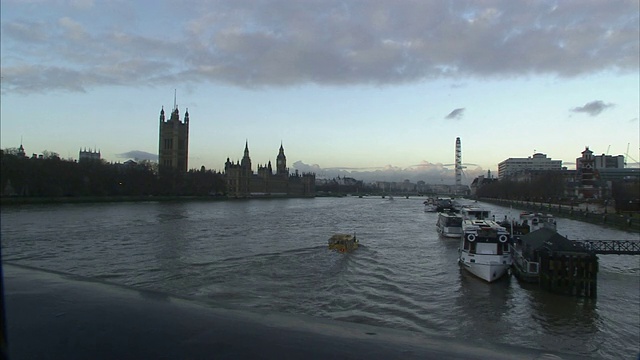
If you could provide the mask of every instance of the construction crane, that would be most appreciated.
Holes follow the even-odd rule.
[[[637,165],[638,165],[638,161],[634,159],[634,158],[629,155],[629,151],[630,143],[628,143],[626,153],[625,152],[625,157],[624,166],[626,167],[628,163],[627,159],[629,159],[633,160],[633,163]]]

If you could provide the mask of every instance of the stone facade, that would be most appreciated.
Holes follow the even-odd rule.
[[[98,151],[84,148],[79,151],[79,162],[92,161],[100,161],[101,157],[101,154],[99,150]]]
[[[227,196],[235,198],[258,197],[311,197],[315,196],[315,174],[311,173],[307,173],[299,174],[297,170],[294,174],[290,174],[289,170],[286,166],[286,158],[282,143],[276,161],[276,171],[274,174],[270,160],[267,165],[258,165],[257,174],[253,173],[249,154],[248,141],[245,145],[243,160],[234,163],[227,158],[225,165],[225,179],[227,192]]]
[[[184,121],[181,121],[177,105],[175,105],[169,120],[165,121],[165,113],[163,107],[160,113],[159,142],[158,162],[161,173],[163,169],[171,169],[186,173],[188,168],[188,149],[189,127],[189,114],[187,109],[184,115]]]

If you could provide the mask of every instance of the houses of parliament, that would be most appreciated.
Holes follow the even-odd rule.
[[[225,164],[224,175],[227,196],[233,198],[264,197],[315,197],[315,174],[311,173],[299,174],[297,170],[291,175],[286,165],[286,159],[282,142],[276,160],[276,168],[274,174],[270,160],[266,165],[258,165],[257,174],[253,172],[247,141],[245,145],[244,154],[241,161],[233,162],[228,158]],[[188,169],[189,117],[188,108],[184,114],[184,120],[180,120],[180,114],[177,106],[174,102],[174,108],[169,119],[166,121],[164,107],[160,112],[158,161],[160,173],[169,170],[185,173]]]

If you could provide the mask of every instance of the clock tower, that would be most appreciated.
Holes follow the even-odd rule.
[[[284,149],[282,143],[281,144],[276,160],[276,174],[279,175],[284,175],[284,176],[288,175],[289,171],[286,167],[286,157],[284,153]]]

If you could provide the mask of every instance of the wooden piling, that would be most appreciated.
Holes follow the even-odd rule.
[[[543,228],[522,236],[520,240],[525,249],[531,249],[522,253],[527,260],[539,263],[538,283],[541,288],[551,292],[581,297],[595,298],[597,294],[597,284],[598,258],[594,252],[574,243],[551,229]]]
[[[540,254],[540,286],[546,290],[552,292],[581,297],[586,297],[595,298],[597,294],[597,274],[598,264],[596,256],[585,252],[586,253],[560,254],[556,253]]]

